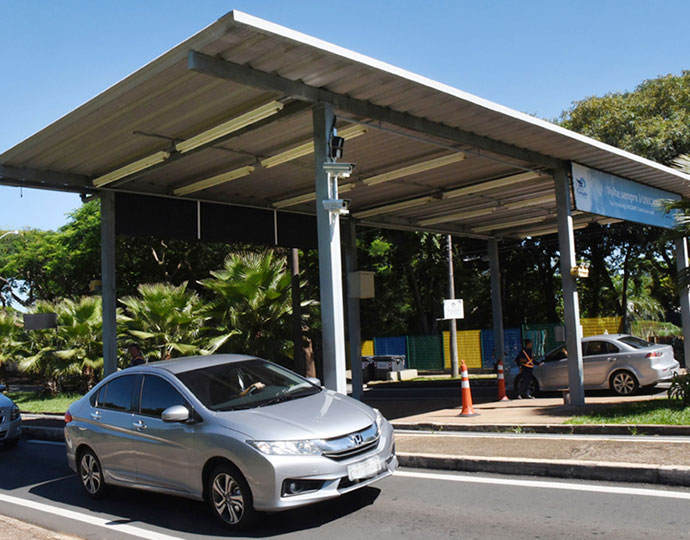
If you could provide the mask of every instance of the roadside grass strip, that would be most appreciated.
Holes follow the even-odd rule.
[[[690,500],[690,491],[657,490],[646,488],[637,488],[590,484],[585,484],[566,482],[557,482],[530,480],[504,479],[488,477],[456,475],[435,473],[428,473],[397,470],[393,476],[433,480],[437,480],[468,483],[473,483],[522,487],[542,489],[550,489],[612,494],[629,495],[686,500]]]
[[[56,413],[60,414],[64,413],[71,403],[83,397],[81,393],[61,393],[54,396],[50,396],[37,392],[9,392],[6,395],[15,402],[22,412],[31,413]]]
[[[153,531],[114,521],[113,518],[103,518],[88,514],[46,504],[34,501],[11,496],[0,493],[0,501],[67,519],[95,526],[100,527],[146,540],[181,540],[181,538]]]
[[[608,405],[604,408],[594,408],[591,412],[573,417],[565,422],[569,424],[635,424],[658,425],[690,425],[690,407],[685,408],[680,401],[665,399],[655,399],[641,402],[624,403],[613,405]]]

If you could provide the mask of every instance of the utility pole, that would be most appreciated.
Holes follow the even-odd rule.
[[[455,319],[450,319],[450,345],[451,365],[452,377],[456,379],[459,375],[458,357],[457,346],[457,328]],[[447,238],[448,278],[449,276],[448,289],[448,299],[455,299],[454,274],[452,247],[452,236],[449,234]]]

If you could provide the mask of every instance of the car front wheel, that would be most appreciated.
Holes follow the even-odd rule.
[[[632,395],[636,393],[639,387],[639,384],[635,376],[631,373],[627,371],[617,371],[610,377],[610,388],[617,394],[623,396]]]
[[[81,455],[79,461],[78,472],[82,486],[88,495],[95,499],[100,498],[105,495],[106,489],[102,468],[100,462],[93,451],[87,449]]]
[[[246,481],[240,472],[230,464],[221,464],[214,468],[210,475],[207,487],[207,498],[215,517],[227,527],[234,530],[239,530],[247,528],[255,521],[257,514],[253,507],[252,494]]]

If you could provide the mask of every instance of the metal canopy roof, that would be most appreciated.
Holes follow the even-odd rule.
[[[358,164],[354,176],[341,182],[342,196],[351,199],[351,214],[363,224],[485,237],[517,237],[555,232],[555,194],[550,170],[571,161],[690,197],[690,177],[678,171],[428,79],[235,10],[64,117],[0,155],[0,183],[86,192],[109,189],[314,214],[314,185],[311,103],[328,100],[336,110],[339,134],[346,138],[343,160]],[[575,228],[606,218],[575,213]]]

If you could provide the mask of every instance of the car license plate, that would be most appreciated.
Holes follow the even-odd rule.
[[[360,480],[373,477],[378,474],[380,467],[379,457],[375,456],[362,461],[348,466],[348,477],[350,481]]]

